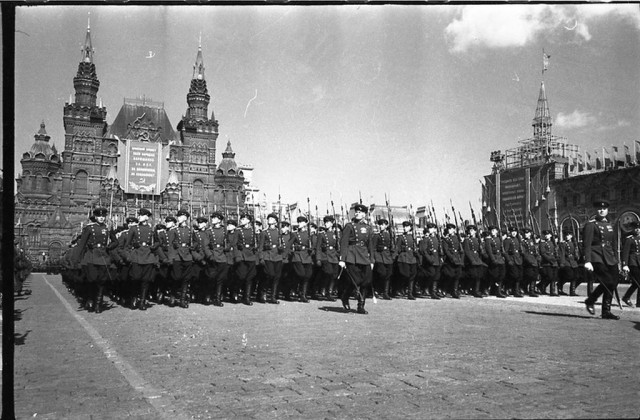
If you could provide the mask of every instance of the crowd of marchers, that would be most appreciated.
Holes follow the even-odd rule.
[[[247,212],[240,214],[239,220],[228,220],[219,212],[197,218],[191,223],[189,211],[181,210],[154,226],[149,209],[140,209],[135,217],[127,217],[125,225],[112,230],[104,223],[108,212],[104,207],[95,209],[90,221],[71,243],[62,260],[62,278],[86,310],[100,313],[106,308],[105,295],[114,303],[133,309],[146,310],[154,303],[185,308],[191,303],[220,306],[230,302],[250,305],[254,302],[276,304],[281,300],[307,302],[311,299],[331,301],[340,300],[345,310],[350,310],[349,299],[358,300],[357,313],[366,314],[365,301],[370,296],[388,300],[400,298],[459,299],[463,295],[481,298],[491,295],[499,298],[547,295],[552,296],[566,295],[577,296],[576,286],[587,282],[589,295],[593,292],[594,274],[584,267],[583,245],[575,240],[573,232],[565,230],[561,241],[546,229],[538,237],[531,229],[510,227],[502,232],[496,225],[480,230],[474,225],[467,225],[463,231],[452,224],[441,226],[429,222],[419,233],[412,222],[402,222],[401,232],[394,231],[386,219],[367,220],[367,206],[356,205],[354,218],[341,227],[331,215],[324,216],[321,227],[300,215],[293,225],[273,213],[266,216],[264,225]],[[636,225],[634,234],[625,239],[624,266],[630,265],[637,286],[640,229]],[[630,306],[633,287],[623,300]]]

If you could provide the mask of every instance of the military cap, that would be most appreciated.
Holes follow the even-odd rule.
[[[317,229],[319,229],[319,232],[325,232],[327,229],[323,226],[321,226]]]
[[[493,230],[497,230],[499,231],[498,227],[494,225],[490,225],[492,226],[489,226],[489,231]]]
[[[365,205],[361,204],[356,204],[354,207],[354,211],[362,211],[360,212],[368,213],[368,209]]]
[[[312,228],[316,228],[316,229],[318,228],[317,224],[312,222],[313,223],[311,223],[308,225]]]
[[[100,207],[93,210],[93,215],[97,217],[103,217],[107,215],[108,211],[106,208]]]
[[[542,232],[541,232],[543,236],[546,235],[550,235],[553,233],[549,230],[542,230]]]
[[[445,227],[447,229],[456,229],[456,225],[449,223],[447,223]]]
[[[213,212],[210,217],[211,218],[218,218],[220,220],[224,220],[224,216],[219,212]]]
[[[247,219],[250,221],[254,220],[253,219],[251,214],[247,212],[245,212],[240,214],[240,219],[246,218]]]
[[[509,232],[517,232],[518,228],[517,230],[517,227],[513,226],[509,226],[508,229]]]
[[[289,227],[290,225],[291,224],[287,221],[283,221],[280,223],[281,227]]]
[[[262,222],[259,220],[257,220],[253,223],[257,226],[262,226]]]
[[[309,221],[308,220],[305,216],[298,216],[296,220],[297,220],[298,223],[305,222],[305,223]]]
[[[207,218],[203,216],[200,216],[196,218],[196,221],[198,224],[203,223],[207,223]]]
[[[152,216],[152,215],[151,211],[145,208],[141,208],[140,210],[139,208],[138,214],[141,216]]]
[[[323,217],[323,222],[335,222],[335,218],[331,215],[327,215]]]
[[[138,218],[134,216],[130,216],[125,219],[125,220],[127,224],[132,223],[138,223]]]
[[[276,222],[280,220],[279,219],[278,215],[274,213],[271,213],[267,215],[267,219],[271,218],[276,220]]]
[[[528,227],[524,227],[521,231],[523,234],[532,232],[532,230]]]
[[[477,227],[476,226],[471,224],[471,225],[466,226],[466,228],[467,232],[471,230],[477,230]]]
[[[427,222],[426,224],[426,228],[429,229],[433,228],[437,228],[436,224],[431,222]]]
[[[172,222],[177,223],[177,219],[173,216],[167,216],[165,219],[165,223]]]
[[[162,224],[158,224],[155,226],[155,230],[157,231],[162,230],[166,230],[166,225]]]
[[[412,225],[412,223],[408,221],[403,221],[402,224],[403,227],[411,227]]]
[[[563,229],[563,234],[564,236],[571,235],[573,236],[573,232],[574,231],[565,229],[564,231]]]
[[[227,223],[227,225],[232,225],[236,227],[237,227],[237,221],[233,220],[228,220]]]
[[[188,211],[184,210],[179,210],[176,214],[177,217],[182,216],[186,216],[188,218],[190,217],[190,213]]]
[[[384,224],[389,225],[389,221],[383,218],[379,219],[375,222],[379,225],[383,225]]]
[[[603,199],[601,200],[597,200],[593,202],[593,206],[596,208],[609,208],[610,206],[610,205],[609,201]]]

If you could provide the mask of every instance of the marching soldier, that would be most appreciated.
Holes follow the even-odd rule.
[[[155,228],[155,240],[157,244],[156,252],[159,262],[159,266],[156,272],[155,286],[155,292],[156,302],[160,304],[163,303],[164,297],[170,289],[169,280],[169,268],[171,264],[168,256],[169,250],[168,230],[175,225],[175,219],[172,215],[165,218],[165,224],[158,224]]]
[[[188,289],[194,273],[193,258],[191,251],[194,247],[193,240],[193,234],[188,222],[190,215],[188,211],[184,210],[179,210],[176,215],[178,225],[169,231],[170,250],[169,257],[172,261],[172,269],[171,274],[175,284],[173,292],[170,298],[170,306],[175,305],[175,299],[179,297],[179,306],[183,308],[188,308],[189,304]]]
[[[319,233],[316,242],[316,257],[317,263],[320,267],[321,271],[319,275],[320,282],[319,299],[325,299],[331,301],[335,301],[332,292],[335,286],[335,280],[339,273],[339,235],[334,226],[335,222],[335,217],[328,215],[323,218],[325,230]]]
[[[398,248],[397,249],[398,253],[397,257],[398,271],[402,280],[402,284],[395,288],[394,295],[397,295],[397,291],[406,288],[408,300],[415,300],[414,291],[414,285],[417,272],[417,243],[414,237],[412,223],[408,221],[402,223],[403,229],[403,233],[399,238]]]
[[[480,290],[480,285],[482,273],[482,267],[487,265],[482,260],[480,253],[482,248],[482,244],[480,240],[476,235],[477,229],[475,225],[469,225],[466,227],[467,237],[463,243],[464,254],[466,261],[466,272],[473,286],[472,296],[478,298],[482,298],[483,296]]]
[[[390,293],[390,287],[391,277],[393,273],[394,252],[392,233],[389,232],[389,222],[385,219],[380,219],[376,222],[379,227],[379,232],[375,233],[373,237],[374,259],[374,275],[379,282],[377,289],[382,291],[382,299],[391,300]]]
[[[506,269],[506,277],[509,283],[506,288],[507,290],[511,289],[513,296],[517,298],[522,298],[523,296],[520,290],[520,283],[522,282],[523,274],[523,265],[521,243],[516,227],[511,226],[509,229],[509,237],[506,238],[503,243],[505,255]]]
[[[252,216],[247,213],[240,214],[240,226],[237,232],[237,240],[236,267],[237,287],[244,286],[243,304],[250,306],[253,305],[251,298],[251,294],[253,290],[253,283],[257,272],[256,267],[258,262],[257,247],[257,239],[255,233],[255,227],[252,227]]]
[[[154,230],[148,222],[150,216],[152,215],[150,210],[143,208],[138,211],[138,224],[129,229],[125,242],[125,248],[130,251],[131,268],[129,274],[133,285],[139,285],[140,291],[139,295],[131,300],[131,309],[147,310],[147,302],[147,296],[149,285],[155,274],[154,270],[158,260],[154,252],[157,244],[154,241]]]
[[[110,232],[105,224],[107,212],[107,208],[97,208],[92,212],[96,219],[96,223],[88,224],[83,231],[78,246],[81,253],[76,255],[76,264],[80,264],[85,266],[85,279],[86,285],[84,288],[85,308],[89,311],[94,311],[99,314],[102,310],[104,286],[110,276],[109,267],[111,260],[107,250],[117,247],[117,241],[114,234]]]
[[[546,288],[549,284],[550,288],[549,296],[558,296],[556,286],[558,278],[558,266],[557,249],[550,230],[543,230],[542,232],[543,238],[539,245],[539,249],[541,258],[540,267],[541,281],[538,286],[539,293],[546,294]]]
[[[290,245],[292,236],[290,223],[287,221],[282,221],[280,224],[281,237],[283,249],[282,254],[282,265],[281,282],[284,286],[283,291],[285,298],[289,300],[289,296],[292,282],[291,277],[291,257],[292,251]]]
[[[206,249],[208,246],[209,235],[207,227],[208,219],[203,216],[196,217],[196,225],[193,230],[193,238],[195,250],[191,252],[194,259],[194,266],[193,281],[191,286],[192,290],[192,299],[195,295],[195,300],[206,304],[205,299],[207,284],[206,272],[205,268],[207,264],[206,257]]]
[[[595,279],[600,283],[585,301],[587,311],[591,314],[595,314],[594,305],[600,295],[603,295],[602,304],[602,318],[616,320],[620,317],[611,313],[611,304],[613,293],[618,284],[618,261],[613,247],[614,237],[614,230],[607,218],[609,207],[609,202],[605,200],[594,202],[597,213],[595,219],[585,224],[583,236],[584,244],[585,268],[588,272],[593,272]]]
[[[640,292],[639,288],[640,282],[640,222],[636,221],[632,223],[633,234],[625,239],[622,255],[622,270],[629,275],[631,281],[631,285],[623,297],[622,300],[628,307],[634,307],[630,300],[630,299],[634,292],[637,292],[636,297],[636,307],[640,307]]]
[[[131,266],[131,253],[129,249],[124,246],[130,229],[134,226],[138,224],[138,220],[135,216],[130,216],[125,218],[125,223],[121,230],[116,236],[118,240],[118,246],[112,253],[117,254],[116,259],[120,265],[117,272],[116,280],[112,285],[112,293],[117,303],[123,305],[131,298],[132,294],[130,278],[129,274]]]
[[[522,231],[524,238],[521,243],[523,266],[523,279],[525,286],[525,290],[529,295],[531,297],[540,297],[536,292],[536,287],[539,271],[539,249],[532,236],[532,232],[530,228],[524,228]]]
[[[236,259],[238,239],[237,221],[233,220],[228,220],[226,225],[227,235],[227,247],[223,250],[227,259],[227,264],[229,268],[227,279],[227,285],[229,292],[229,299],[231,303],[238,303],[238,288],[235,270],[236,268]]]
[[[439,292],[438,288],[438,284],[441,274],[441,263],[440,242],[436,234],[437,228],[434,223],[428,222],[424,230],[424,237],[419,245],[419,249],[422,256],[422,264],[426,276],[431,298],[438,300],[442,297]]]
[[[229,267],[225,253],[227,246],[227,240],[226,229],[222,224],[224,217],[220,212],[215,212],[210,216],[212,226],[208,229],[204,235],[203,249],[205,254],[206,264],[204,271],[205,280],[204,285],[204,304],[209,306],[212,302],[214,306],[223,307],[223,298],[222,294],[223,286],[227,282]]]
[[[456,233],[457,227],[453,224],[448,223],[445,227],[445,233],[442,239],[442,244],[444,256],[444,262],[442,270],[442,274],[446,281],[452,297],[456,299],[460,299],[460,295],[458,289],[460,279],[462,275],[463,259],[463,252],[459,238]]]
[[[564,240],[558,244],[559,262],[559,269],[558,292],[559,295],[567,295],[563,290],[564,283],[569,282],[569,296],[577,296],[576,289],[576,283],[578,276],[578,260],[580,259],[578,248],[573,239],[573,233],[570,231],[564,230]]]
[[[506,298],[506,296],[503,292],[503,284],[506,272],[505,271],[505,261],[503,251],[502,239],[499,235],[499,229],[495,226],[489,226],[490,235],[485,238],[484,246],[489,262],[488,276],[493,284],[497,284],[496,296],[499,298]]]
[[[264,279],[261,280],[258,287],[257,296],[258,302],[263,303],[280,304],[277,299],[278,293],[278,288],[282,273],[282,261],[285,248],[282,239],[282,235],[278,226],[279,217],[274,213],[267,215],[267,228],[260,232],[258,246],[259,263],[264,267]],[[271,295],[267,299],[267,290],[271,290]]]
[[[358,301],[357,312],[361,314],[366,314],[365,305],[367,290],[371,285],[373,264],[373,242],[372,238],[373,234],[372,227],[366,223],[365,218],[367,211],[367,207],[361,204],[356,204],[354,209],[355,211],[354,221],[346,224],[343,231],[340,246],[340,259],[339,264],[341,268],[345,270],[348,278],[346,285],[341,298],[343,306],[346,310],[350,310],[349,299],[352,292],[356,291]]]
[[[292,234],[290,241],[289,246],[293,251],[291,263],[292,265],[292,274],[296,279],[292,286],[293,290],[298,290],[299,295],[298,297],[300,302],[307,303],[308,301],[306,294],[311,277],[313,273],[312,245],[312,238],[310,234],[310,227],[307,228],[308,219],[304,216],[299,216],[297,219],[298,227],[297,231]]]

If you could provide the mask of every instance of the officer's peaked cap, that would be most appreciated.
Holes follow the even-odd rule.
[[[184,210],[179,210],[176,214],[177,217],[182,216],[186,216],[188,218],[190,217],[190,213],[188,211]]]
[[[426,228],[428,229],[435,228],[437,227],[435,223],[429,222],[426,223]]]
[[[553,233],[549,230],[542,230],[542,235],[549,235]]]
[[[456,225],[449,223],[446,224],[446,229],[455,229],[456,227]]]
[[[213,212],[210,217],[213,219],[214,218],[218,218],[220,220],[224,220],[224,216],[219,212]]]
[[[388,225],[389,223],[390,222],[386,219],[383,218],[379,219],[378,219],[376,223],[379,225],[383,225],[384,224]]]
[[[177,219],[173,216],[167,216],[165,219],[166,224],[168,222],[172,222],[177,223]]]
[[[609,201],[605,200],[596,200],[595,202],[594,200],[593,206],[596,208],[609,208],[610,206],[610,205]]]
[[[403,221],[402,224],[403,227],[408,227],[412,226],[412,223],[408,221]]]
[[[290,225],[291,224],[287,221],[282,221],[281,223],[281,227],[289,227]]]
[[[125,220],[127,224],[130,223],[138,223],[138,218],[137,218],[133,216],[130,216],[125,219]]]
[[[140,210],[139,208],[138,214],[141,216],[151,216],[152,214],[150,210],[145,208],[141,208]]]
[[[252,222],[253,219],[251,214],[247,212],[245,212],[240,214],[240,219],[245,218]]]
[[[305,223],[309,221],[308,220],[305,216],[298,216],[296,220],[297,220],[298,223],[305,222]]]
[[[197,224],[198,223],[207,223],[207,218],[202,216],[198,217],[196,219]]]
[[[467,231],[469,231],[473,229],[473,230],[477,230],[477,227],[476,226],[471,224],[472,225],[468,225],[466,228]]]
[[[279,219],[279,218],[277,214],[275,213],[270,213],[267,217],[267,219],[272,218],[276,220],[276,223]]]
[[[335,222],[335,218],[331,215],[327,215],[323,217],[323,222]]]
[[[106,208],[101,207],[93,210],[93,215],[97,217],[102,217],[106,216],[108,211],[107,210]]]
[[[361,204],[356,204],[354,207],[354,211],[360,211],[366,213],[368,212],[368,208],[365,205]]]
[[[227,225],[232,225],[237,227],[237,221],[233,220],[228,220],[227,223]]]
[[[490,226],[489,227],[490,232],[492,230],[499,230],[497,226],[493,225],[492,225]]]

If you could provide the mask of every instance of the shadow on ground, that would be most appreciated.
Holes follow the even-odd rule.
[[[553,316],[562,317],[575,318],[588,319],[595,318],[595,316],[579,315],[572,314],[558,313],[548,312],[528,311],[524,311],[524,313],[526,313],[536,315]]]

